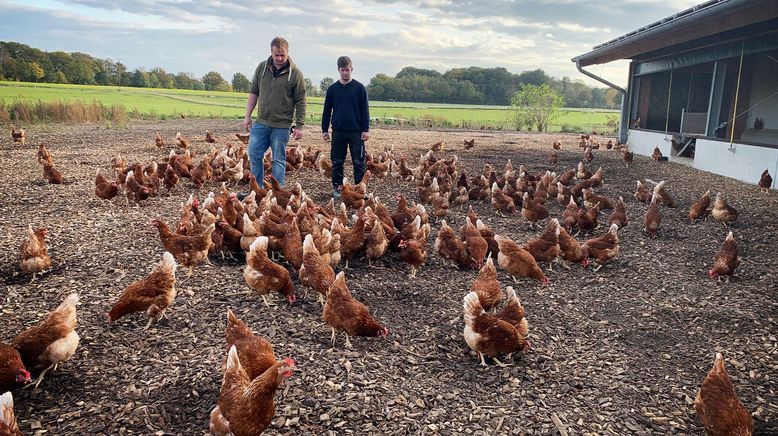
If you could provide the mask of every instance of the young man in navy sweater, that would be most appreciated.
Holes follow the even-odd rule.
[[[369,114],[367,93],[365,88],[359,81],[352,79],[352,63],[350,57],[340,56],[337,61],[338,70],[340,78],[327,89],[322,118],[322,136],[325,142],[330,141],[329,127],[331,122],[332,128],[331,149],[333,196],[337,202],[341,200],[340,195],[343,183],[343,168],[347,151],[350,151],[354,170],[354,184],[360,183],[365,173],[365,150],[364,141],[369,140]]]

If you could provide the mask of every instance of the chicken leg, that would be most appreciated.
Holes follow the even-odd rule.
[[[510,365],[503,363],[498,359],[495,356],[493,359],[497,365],[501,367],[506,367]]]
[[[152,322],[159,322],[162,318],[166,318],[166,313],[164,309],[162,311],[156,304],[152,304],[147,310],[148,322],[143,330],[147,330],[151,326]]]
[[[477,352],[479,356],[480,360],[481,367],[482,366],[488,366],[485,361],[483,354],[481,352]]]
[[[31,388],[36,389],[42,381],[44,376],[49,370],[53,368],[55,371],[57,367],[57,364],[52,364],[47,367],[47,368],[43,370],[39,376],[34,384],[30,384],[24,387],[24,389]]]

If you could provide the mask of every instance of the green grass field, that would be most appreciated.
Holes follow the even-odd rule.
[[[85,103],[96,101],[106,105],[123,105],[129,113],[135,112],[146,116],[164,118],[184,114],[191,117],[242,118],[245,110],[246,95],[242,93],[144,88],[48,84],[9,82],[0,82],[0,100],[8,104],[19,101],[31,103],[42,102],[66,102],[79,101]],[[495,128],[512,129],[512,112],[508,106],[489,106],[370,101],[370,116],[386,124],[432,125],[438,127],[455,127],[478,128],[485,126]],[[604,131],[609,118],[618,117],[618,111],[595,109],[566,109],[550,127],[550,131],[560,131],[563,127],[569,131]],[[320,122],[323,101],[322,97],[309,97],[308,104],[309,123]]]

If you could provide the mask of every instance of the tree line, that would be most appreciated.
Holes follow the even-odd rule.
[[[211,71],[200,77],[188,72],[170,73],[159,67],[155,67],[148,71],[143,68],[129,69],[119,61],[96,58],[85,53],[47,52],[20,43],[0,41],[0,79],[14,81],[93,85],[163,88],[248,92],[252,83],[243,73],[236,73],[229,83],[219,72]]]
[[[567,107],[617,108],[620,103],[617,92],[608,88],[592,88],[582,82],[565,77],[557,79],[546,74],[542,69],[538,69],[515,74],[502,67],[488,68],[472,67],[451,69],[442,74],[433,70],[406,67],[393,77],[381,73],[372,78],[368,86],[369,97],[375,100],[438,103],[478,104],[511,106],[513,96],[525,85],[539,86],[546,85],[552,90],[562,96]]]
[[[545,84],[562,96],[567,107],[616,108],[619,103],[616,91],[605,88],[592,88],[579,81],[565,77],[558,79],[549,76],[541,69],[514,74],[501,67],[493,68],[468,67],[452,69],[444,73],[407,66],[393,77],[380,73],[371,79],[367,87],[371,99],[379,101],[395,101],[500,105],[511,105],[512,96],[524,85],[539,86]],[[171,73],[158,66],[148,70],[141,68],[130,70],[120,61],[96,58],[84,53],[46,52],[21,43],[0,41],[0,80],[73,84],[246,92],[250,90],[251,80],[242,73],[235,73],[231,81],[227,81],[219,72],[211,71],[200,77],[188,72]],[[306,78],[306,89],[309,95],[323,95],[333,78],[325,78],[317,86]]]

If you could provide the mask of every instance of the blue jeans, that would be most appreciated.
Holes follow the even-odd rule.
[[[283,186],[286,172],[286,145],[289,139],[290,133],[290,128],[277,128],[271,127],[255,122],[252,126],[248,148],[251,173],[256,177],[258,185],[262,186],[264,178],[264,170],[263,159],[266,151],[270,148],[272,157],[272,173],[275,179]]]

